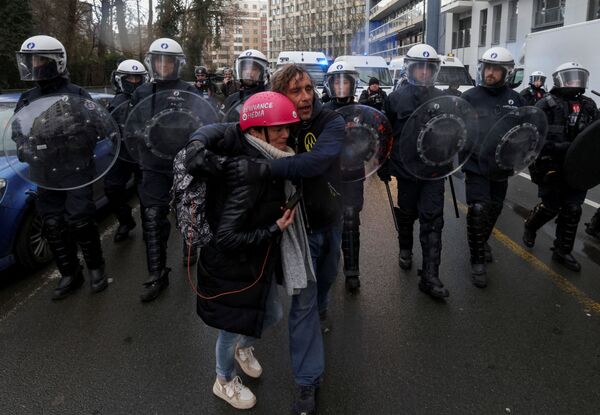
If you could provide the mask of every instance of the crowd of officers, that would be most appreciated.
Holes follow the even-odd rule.
[[[418,288],[436,299],[450,295],[440,278],[445,180],[426,180],[414,176],[405,166],[400,154],[399,138],[408,119],[422,104],[436,97],[461,94],[454,85],[445,92],[434,87],[441,63],[435,50],[424,43],[411,48],[404,59],[406,79],[387,97],[375,77],[355,102],[358,73],[348,62],[333,62],[325,78],[326,103],[321,103],[310,75],[300,66],[289,64],[275,72],[269,80],[267,58],[257,50],[244,51],[236,61],[236,80],[231,69],[226,69],[220,87],[211,82],[206,67],[196,66],[194,84],[179,79],[186,59],[180,44],[164,37],[151,43],[144,64],[132,59],[121,62],[112,76],[117,92],[108,110],[126,105],[130,108],[161,91],[178,90],[200,95],[222,112],[227,122],[203,126],[192,135],[185,149],[185,171],[206,186],[205,216],[214,236],[200,251],[198,266],[198,313],[207,324],[220,329],[216,350],[217,376],[212,392],[236,408],[251,408],[257,400],[236,374],[234,359],[248,376],[259,377],[263,371],[252,351],[254,340],[261,336],[263,329],[279,320],[282,314],[275,283],[284,281],[289,293],[293,294],[289,316],[290,356],[298,392],[293,408],[296,414],[316,414],[315,395],[325,368],[321,327],[326,320],[330,289],[336,278],[341,252],[347,290],[355,294],[360,286],[360,213],[362,209],[364,179],[350,181],[341,173],[340,156],[344,146],[345,122],[336,109],[363,103],[386,114],[395,137],[390,156],[376,173],[384,183],[395,177],[398,191],[395,212],[398,227],[399,265],[404,271],[412,268],[414,222],[418,219],[422,258]],[[486,51],[479,60],[477,85],[460,96],[477,112],[480,141],[500,118],[519,107],[533,104],[545,113],[550,127],[546,145],[531,168],[533,181],[538,185],[541,202],[532,209],[524,224],[523,243],[532,248],[538,228],[557,216],[553,260],[576,272],[582,268],[571,253],[586,192],[570,188],[560,170],[567,149],[579,132],[600,117],[594,102],[584,95],[589,72],[573,61],[560,66],[553,75],[553,88],[546,93],[544,73],[532,72],[528,88],[519,95],[506,84],[515,62],[509,51],[496,46]],[[153,301],[168,286],[167,243],[170,232],[169,212],[174,173],[136,163],[123,145],[118,159],[104,179],[106,195],[119,223],[114,242],[125,241],[135,225],[125,185],[135,176],[140,204],[148,270],[140,300]],[[53,292],[54,301],[67,297],[85,281],[76,251],[79,244],[89,272],[92,292],[104,291],[108,283],[99,235],[93,219],[94,207],[91,186],[65,191],[38,189],[37,207],[44,222],[44,231],[62,277]],[[467,232],[473,285],[483,289],[488,283],[487,264],[493,261],[488,239],[502,210],[509,177],[489,177],[481,171],[476,153],[464,163],[467,204]],[[27,39],[17,54],[22,80],[38,82],[36,87],[22,94],[16,112],[41,96],[61,94],[90,95],[69,81],[65,49],[58,40],[44,35]],[[197,263],[197,247],[183,242],[184,264]],[[585,231],[600,238],[600,218],[597,213]],[[301,193],[300,205],[286,205],[295,192]]]

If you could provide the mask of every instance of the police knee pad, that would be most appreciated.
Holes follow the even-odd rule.
[[[43,230],[46,237],[50,234],[55,234],[60,232],[66,229],[67,225],[62,215],[53,215],[43,218]]]
[[[169,206],[152,206],[143,209],[142,214],[142,225],[144,233],[162,232],[163,237],[168,236],[170,229],[170,225],[169,221],[167,217],[169,212]]]
[[[421,232],[423,232],[427,233],[432,232],[441,233],[443,228],[444,223],[443,216],[435,216],[435,217],[420,224],[421,228]]]
[[[485,215],[486,211],[486,206],[485,204],[480,202],[476,202],[469,205],[468,214],[473,216],[476,217]]]
[[[348,230],[357,229],[360,225],[360,219],[359,210],[355,207],[348,206],[344,208],[343,215],[343,226],[344,230]]]
[[[580,204],[571,203],[567,203],[563,208],[563,213],[569,217],[580,217],[582,213],[582,208]]]

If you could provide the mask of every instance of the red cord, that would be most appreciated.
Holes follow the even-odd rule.
[[[261,271],[258,277],[253,283],[248,286],[241,289],[236,290],[222,293],[211,296],[204,295],[198,291],[198,287],[193,283],[191,275],[190,266],[190,258],[192,247],[192,229],[194,224],[196,204],[193,202],[192,209],[192,225],[188,233],[188,247],[187,266],[187,270],[188,280],[195,294],[199,297],[205,300],[212,300],[223,296],[235,294],[243,292],[248,290],[255,286],[263,276],[264,271],[270,252],[272,244],[272,239],[269,243],[265,257],[261,269]]]

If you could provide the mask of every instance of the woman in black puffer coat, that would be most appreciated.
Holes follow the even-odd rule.
[[[201,250],[198,266],[198,287],[202,297],[198,297],[197,312],[206,324],[221,329],[216,343],[217,377],[212,392],[236,408],[246,409],[255,405],[256,399],[250,390],[244,386],[235,374],[235,363],[236,359],[244,372],[251,377],[259,377],[262,372],[261,366],[253,355],[253,342],[260,336],[264,328],[277,322],[282,316],[282,308],[277,295],[277,281],[281,275],[280,242],[283,230],[293,222],[295,213],[291,210],[282,210],[286,200],[284,180],[271,180],[228,188],[224,180],[215,179],[208,182],[207,195],[207,219],[215,235],[210,243]],[[255,95],[246,101],[240,114],[240,123],[228,127],[220,144],[219,153],[230,157],[243,156],[255,159],[265,159],[288,149],[286,145],[289,134],[289,124],[299,121],[294,105],[286,96],[272,92],[264,92]]]

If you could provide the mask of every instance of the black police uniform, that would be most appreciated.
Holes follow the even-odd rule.
[[[383,178],[387,172],[397,178],[398,198],[398,207],[395,211],[398,225],[398,235],[400,250],[400,266],[404,269],[410,269],[412,264],[413,228],[414,221],[418,218],[420,223],[420,239],[423,255],[423,267],[419,284],[421,290],[435,297],[448,297],[448,292],[443,286],[438,276],[442,244],[441,235],[444,223],[443,219],[444,197],[444,180],[421,180],[413,176],[405,167],[402,162],[400,152],[400,140],[403,127],[415,110],[426,102],[445,93],[433,87],[424,87],[406,84],[390,94],[385,103],[385,112],[392,126],[394,141],[390,157],[379,176]]]
[[[575,189],[568,185],[562,171],[562,167],[567,150],[577,135],[600,116],[599,112],[593,100],[569,88],[553,88],[548,96],[539,101],[536,106],[544,111],[548,119],[549,129],[546,143],[531,169],[532,179],[538,186],[538,195],[543,201],[534,207],[525,223],[525,230],[523,238],[525,244],[531,248],[534,244],[536,231],[547,222],[557,216],[556,236],[552,258],[574,271],[579,271],[581,266],[571,254],[575,239],[577,227],[581,216],[583,204],[587,191]]]
[[[223,112],[226,114],[232,108],[244,102],[251,96],[259,92],[265,91],[265,86],[263,82],[260,82],[255,85],[251,87],[246,86],[242,84],[239,90],[232,94],[227,97],[224,102],[223,107]]]
[[[149,153],[145,155],[149,157],[142,166],[142,180],[138,187],[138,193],[143,207],[142,212],[142,222],[144,239],[146,244],[147,263],[149,274],[148,280],[144,283],[145,289],[141,297],[142,301],[150,301],[157,297],[162,289],[168,285],[168,274],[171,269],[166,267],[166,257],[167,243],[170,232],[170,223],[168,219],[170,196],[170,191],[173,182],[172,161],[159,159]],[[146,98],[162,91],[179,90],[197,94],[197,88],[181,80],[171,80],[147,83],[137,88],[133,94],[130,102],[131,108]],[[167,103],[156,100],[154,107],[156,112],[161,111]]]
[[[136,225],[131,213],[132,209],[127,202],[128,197],[126,187],[129,180],[133,177],[136,184],[139,183],[141,176],[139,166],[129,153],[125,145],[121,145],[119,151],[119,155],[111,169],[106,175],[104,179],[105,193],[109,203],[110,208],[115,214],[119,223],[119,227],[115,233],[114,240],[116,242],[122,241],[128,237],[128,232],[133,229]],[[112,113],[114,109],[129,102],[132,95],[119,90],[107,108]],[[120,111],[112,116],[120,127],[124,126],[128,111]]]
[[[492,180],[482,173],[477,155],[473,154],[462,167],[465,174],[466,196],[468,205],[467,222],[467,232],[471,258],[473,283],[478,287],[482,288],[487,285],[485,266],[487,254],[487,261],[491,263],[491,251],[487,243],[496,222],[502,210],[508,186],[508,177]],[[514,109],[525,105],[521,96],[506,85],[496,88],[477,86],[463,93],[461,97],[471,104],[477,113],[479,133],[478,143],[482,143],[488,133],[497,121]]]
[[[360,285],[359,277],[360,273],[359,261],[360,255],[360,214],[364,204],[364,169],[356,174],[350,173],[353,177],[363,177],[361,180],[349,181],[345,181],[341,183],[343,210],[342,249],[344,260],[344,273],[346,280],[346,286],[351,291],[356,290]],[[346,102],[336,99],[330,100],[322,106],[324,109],[335,110],[350,105],[357,105],[352,96],[351,99]],[[350,178],[343,177],[344,181]]]
[[[77,254],[77,244],[81,247],[82,253],[90,274],[92,292],[99,292],[106,288],[108,284],[104,268],[104,261],[98,229],[94,221],[95,206],[92,186],[87,186],[75,190],[59,191],[37,188],[36,208],[42,218],[44,227],[44,235],[55,258],[57,266],[61,274],[61,278],[53,294],[53,299],[59,299],[63,298],[82,285],[84,279]],[[83,88],[71,83],[67,77],[58,77],[48,81],[38,82],[38,86],[23,93],[16,106],[15,112],[39,98],[52,95],[69,94],[77,95],[83,98],[92,99],[90,95]],[[93,171],[84,171],[80,174],[89,175],[92,180]],[[89,139],[95,142],[95,135]]]
[[[535,106],[537,102],[544,98],[547,94],[546,90],[542,87],[543,88],[537,88],[530,84],[529,87],[521,91],[521,95],[524,101],[526,106]]]

